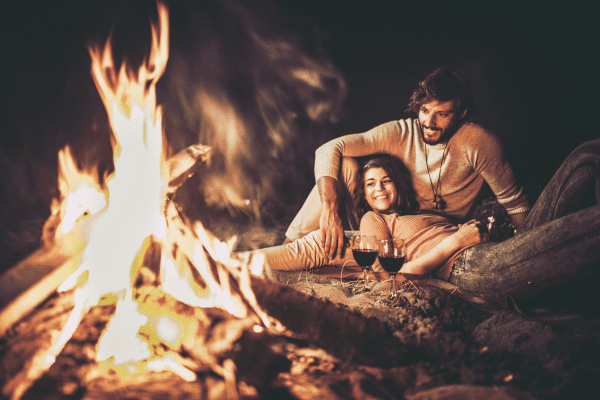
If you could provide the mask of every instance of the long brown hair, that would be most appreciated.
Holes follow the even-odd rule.
[[[397,212],[404,214],[408,214],[416,212],[419,208],[416,193],[412,185],[410,171],[398,160],[379,157],[370,160],[360,169],[356,177],[356,182],[354,194],[354,203],[359,221],[366,212],[373,211],[366,200],[364,187],[365,187],[364,177],[366,172],[373,168],[382,168],[390,178],[395,186],[397,193],[396,203],[394,207]]]

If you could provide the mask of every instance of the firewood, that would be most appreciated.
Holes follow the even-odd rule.
[[[195,168],[204,163],[210,163],[210,159],[212,152],[212,148],[211,147],[199,144],[195,144],[184,149],[168,159],[166,163],[167,165],[169,179],[168,184],[168,194],[174,193],[186,180],[194,174]]]
[[[50,216],[46,222],[42,234],[42,241],[43,247],[36,251],[0,276],[0,306],[2,310],[0,314],[0,337],[4,335],[7,329],[39,304],[58,288],[66,278],[76,271],[79,264],[79,257],[88,242],[89,234],[93,229],[97,215],[93,215],[82,220],[67,234],[62,236],[57,239],[54,234],[54,230],[60,221],[56,213]],[[197,166],[210,160],[211,148],[200,144],[187,147],[167,160],[167,166],[169,173],[168,193],[173,193],[180,186],[194,173]]]

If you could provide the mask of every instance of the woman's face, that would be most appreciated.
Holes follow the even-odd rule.
[[[365,193],[366,201],[373,210],[381,212],[390,210],[396,207],[397,191],[395,186],[391,179],[383,168],[375,167],[377,168],[371,168],[365,172],[364,177]]]

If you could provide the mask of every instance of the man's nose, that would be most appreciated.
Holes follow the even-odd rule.
[[[432,127],[436,126],[436,119],[434,114],[430,114],[425,121],[425,125],[429,127]]]

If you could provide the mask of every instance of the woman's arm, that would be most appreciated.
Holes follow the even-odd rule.
[[[483,243],[489,240],[489,234],[486,232],[480,232],[479,225],[475,220],[471,220],[463,225],[459,225],[459,230],[439,243],[438,245],[424,255],[419,257],[404,264],[399,273],[409,273],[423,275],[428,275],[440,268],[452,255],[461,249],[467,247],[477,244]]]

